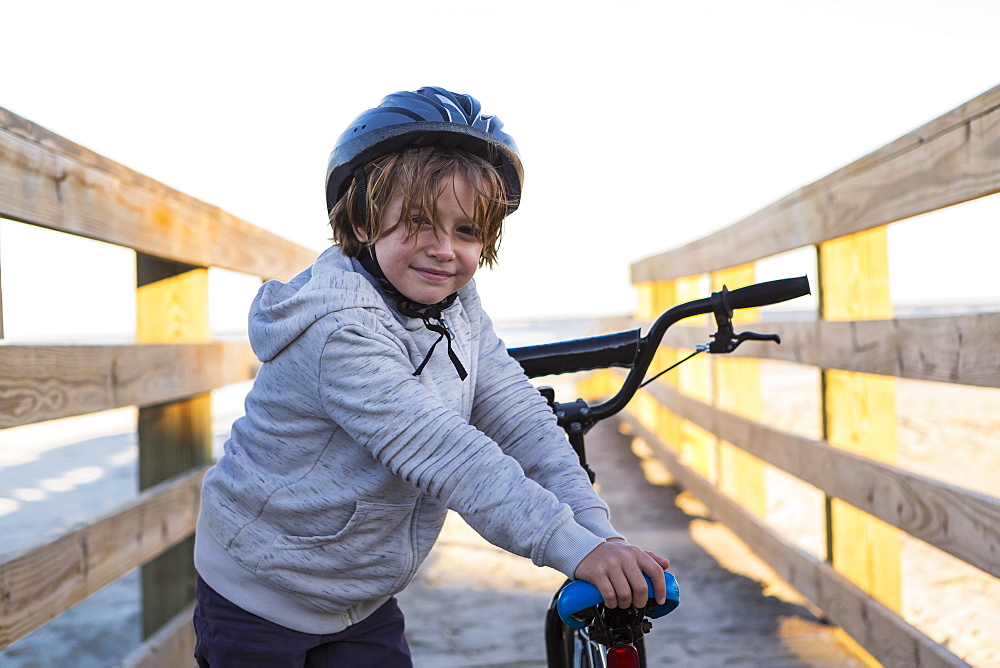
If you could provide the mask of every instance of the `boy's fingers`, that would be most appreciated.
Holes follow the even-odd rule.
[[[614,603],[616,602],[616,594],[613,586],[609,579],[602,584],[599,584],[595,582],[591,583],[596,586],[602,595],[605,606],[610,607],[614,607]]]
[[[669,559],[660,556],[652,552],[646,551],[646,554],[656,561],[662,568],[664,570],[668,569],[670,565]]]
[[[609,608],[617,607],[618,599],[617,589],[611,577],[607,576],[601,583],[593,582],[600,592],[603,598],[605,606]]]
[[[609,578],[612,584],[615,595],[615,599],[609,602],[606,597],[605,602],[607,606],[613,608],[615,607],[626,608],[631,606],[633,597],[632,585],[628,577],[623,571],[616,569],[609,574]]]
[[[666,597],[666,586],[663,571],[669,565],[669,561],[662,559],[651,553],[645,553],[649,557],[649,561],[643,564],[643,570],[649,576],[653,586],[653,597],[658,604],[664,604]],[[662,566],[662,562],[666,562],[666,566]]]
[[[662,569],[657,560],[647,553],[639,549],[634,548],[629,557],[622,565],[622,571],[629,584],[627,601],[621,594],[621,589],[619,589],[619,607],[624,608],[630,607],[643,608],[648,603],[650,596],[649,588],[643,574],[648,574],[653,584],[653,596],[658,603],[665,601],[666,587]]]
[[[648,588],[643,573],[640,569],[635,576],[631,580],[633,588],[633,594],[632,605],[638,608],[644,608],[648,599]]]
[[[656,574],[649,574],[653,585],[653,594],[654,598],[658,604],[663,604],[666,599],[666,585],[663,570],[658,568]]]
[[[652,583],[652,596],[658,604],[664,603],[666,598],[666,586],[663,572],[669,565],[670,561],[626,543],[610,541],[595,549],[580,565],[576,577],[588,580],[597,586],[607,607],[612,608],[644,607],[651,596],[643,574],[648,574]]]

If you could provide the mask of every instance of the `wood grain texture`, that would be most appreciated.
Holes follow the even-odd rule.
[[[873,656],[885,665],[923,668],[967,665],[964,661],[910,625],[898,615],[862,591],[828,565],[785,541],[772,529],[718,490],[707,480],[681,463],[677,455],[638,419],[626,411],[621,418],[635,434],[646,442],[682,487],[694,493],[710,510],[714,518],[725,524],[782,578],[822,610],[832,622],[840,626]]]
[[[649,385],[643,392],[654,398],[656,403],[687,419],[758,458],[861,510],[926,542],[996,577],[1000,577],[1000,499],[995,498],[907,471],[898,467],[832,447],[823,442],[780,431],[746,418],[713,407],[686,396],[667,385]]]
[[[223,268],[267,278],[288,279],[311,264],[318,253],[252,225],[217,208],[175,190],[67,140],[0,107],[0,216],[126,247],[155,256],[199,266]]]
[[[215,342],[200,344],[95,346],[88,345],[0,345],[0,428],[4,428],[132,405],[145,406],[167,402],[252,378],[259,364],[246,342]]]
[[[198,344],[211,340],[207,269],[170,261],[137,252],[136,265],[136,342],[144,344]],[[139,408],[137,425],[139,489],[147,489],[190,470],[212,464],[212,424],[211,393],[202,393],[169,402]],[[141,567],[141,577],[143,638],[151,636],[195,599],[196,573],[194,565],[194,539],[189,538]]]
[[[144,564],[193,533],[198,513],[201,482],[206,469],[199,469],[148,490],[123,509],[0,564],[0,649],[9,645],[135,568]]]
[[[0,267],[0,340],[4,339],[4,329],[3,306],[2,267]]]
[[[712,404],[720,409],[736,413],[750,419],[760,419],[763,409],[763,401],[760,379],[760,362],[753,359],[728,359],[724,354],[711,357],[712,377]],[[766,467],[761,461],[720,438],[718,459],[719,473],[717,479],[719,489],[760,517],[766,516],[766,487],[765,483]],[[740,267],[714,272],[711,276],[711,291],[718,291],[727,285],[750,285],[755,283],[756,270],[752,263]],[[759,317],[759,308],[737,310],[733,315],[734,324],[752,329]]]
[[[694,423],[681,419],[675,428],[679,431],[674,445],[678,447],[683,460],[709,479],[716,481],[719,473],[718,448],[718,441],[713,435]],[[706,355],[700,355],[684,363],[668,375],[674,376],[676,380],[675,386],[686,395],[696,397],[706,402],[711,402],[713,389],[712,382],[711,362]],[[683,303],[700,298],[704,293],[704,286],[700,278],[682,278],[674,281],[667,292],[674,295],[678,303]],[[683,358],[681,351],[671,351],[667,358],[670,362],[666,367]],[[702,315],[688,320],[699,324],[708,322],[710,316]]]
[[[820,315],[824,321],[858,321],[892,318],[893,308],[889,293],[889,276],[887,228],[879,227],[820,243],[818,249]],[[884,462],[895,463],[898,457],[894,378],[836,369],[824,369],[822,373],[823,437],[831,446]],[[834,568],[893,610],[902,609],[901,536],[897,529],[837,498],[831,498],[828,507],[828,554]]]
[[[811,321],[807,322],[769,322],[755,324],[751,329],[759,332],[780,334],[782,344],[746,343],[730,356],[781,360],[820,367],[913,379],[995,388],[1000,386],[1000,313],[984,313],[972,315],[846,322]],[[714,328],[678,326],[670,329],[664,339],[664,345],[688,350],[707,342]]]
[[[1000,85],[876,151],[724,229],[682,247],[646,258],[632,265],[632,282],[669,279],[700,274],[726,268],[877,227],[1000,191]]]
[[[172,620],[151,636],[138,648],[127,656],[122,662],[122,668],[195,668],[196,664],[194,657],[196,638],[192,621],[195,605],[191,604],[175,616]]]

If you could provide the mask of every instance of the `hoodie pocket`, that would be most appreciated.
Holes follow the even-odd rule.
[[[279,536],[259,563],[256,571],[257,575],[289,591],[308,597],[314,605],[329,611],[342,611],[360,602],[377,599],[397,592],[409,582],[414,572],[414,552],[411,540],[415,504],[386,504],[359,501],[351,518],[341,531],[331,536]]]

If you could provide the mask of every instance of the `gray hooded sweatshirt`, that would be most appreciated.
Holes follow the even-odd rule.
[[[471,282],[443,316],[454,336],[453,348],[470,375],[461,381],[442,341],[419,376],[413,375],[439,335],[426,329],[421,320],[402,316],[390,304],[396,304],[358,264],[333,246],[290,282],[271,281],[263,285],[250,308],[250,341],[262,365],[245,403],[246,415],[235,422],[223,455],[205,477],[195,550],[196,567],[207,584],[241,608],[283,626],[307,633],[334,633],[364,618],[409,583],[438,536],[448,508],[458,512],[479,534],[497,546],[572,577],[579,561],[607,538],[618,536],[609,522],[607,507],[594,491],[549,408],[498,339]]]

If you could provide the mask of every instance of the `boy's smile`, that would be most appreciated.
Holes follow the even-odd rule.
[[[468,284],[478,268],[483,249],[476,224],[470,217],[474,209],[475,193],[473,187],[464,176],[456,175],[446,181],[437,199],[438,218],[435,226],[431,221],[421,219],[421,211],[410,212],[413,217],[410,227],[399,223],[391,233],[375,241],[376,256],[381,269],[392,285],[401,293],[412,301],[425,304],[437,303]],[[383,220],[387,223],[399,220],[403,197],[398,194],[390,201]]]

